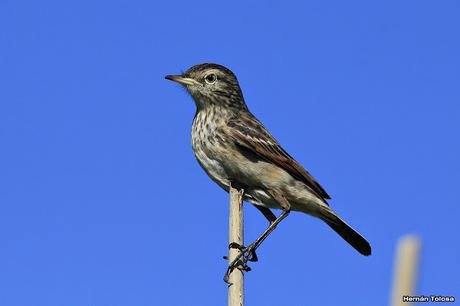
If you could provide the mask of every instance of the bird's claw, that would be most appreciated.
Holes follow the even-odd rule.
[[[240,254],[238,254],[236,258],[230,263],[226,272],[224,276],[224,281],[230,285],[229,281],[229,277],[232,272],[236,268],[242,271],[248,272],[252,270],[247,264],[248,261],[253,262],[258,262],[258,257],[255,251],[255,246],[253,245],[246,247],[233,242],[234,243],[230,243],[229,248],[234,248],[240,250]],[[224,259],[228,259],[228,257],[224,255]]]
[[[228,247],[229,249],[233,248],[231,249],[237,249],[241,251],[242,251],[246,248],[244,246],[235,242],[231,242]]]
[[[243,252],[244,248],[245,248],[244,246],[239,244],[235,242],[233,242],[229,244],[228,248],[231,249],[237,249],[241,252]],[[223,256],[223,258],[224,260],[228,260],[228,256]]]
[[[247,272],[251,271],[251,269],[242,258],[240,259],[236,258],[231,264],[230,263],[224,276],[224,282],[228,284],[228,285],[232,285],[231,284],[229,281],[230,274],[232,273],[235,268],[236,268],[241,271]]]
[[[258,257],[255,251],[253,246],[245,247],[235,242],[233,242],[229,244],[229,248],[238,249],[241,253],[238,257],[242,258],[243,260],[241,261],[245,262],[249,261],[252,262],[256,262],[258,261]],[[228,256],[223,256],[223,260],[228,260]]]

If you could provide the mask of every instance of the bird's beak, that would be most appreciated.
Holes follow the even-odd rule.
[[[179,83],[183,85],[200,85],[202,84],[192,78],[188,78],[181,75],[168,75],[164,78],[178,83]]]

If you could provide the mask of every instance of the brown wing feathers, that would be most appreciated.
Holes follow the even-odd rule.
[[[251,116],[250,118],[245,118],[244,123],[238,118],[234,118],[228,122],[223,132],[227,134],[236,144],[252,151],[265,160],[272,162],[285,170],[294,177],[302,181],[310,188],[312,192],[325,201],[325,199],[330,199],[330,196],[326,192],[314,178],[298,163],[286,152],[270,134],[266,129],[262,128],[262,126],[255,117]],[[248,124],[249,122],[253,124]]]

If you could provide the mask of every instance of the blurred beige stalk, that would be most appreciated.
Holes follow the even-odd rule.
[[[418,276],[419,255],[421,243],[419,237],[412,235],[408,235],[400,238],[398,243],[394,273],[391,306],[409,306],[414,304],[411,302],[403,302],[403,296],[413,296],[416,284],[417,274]]]

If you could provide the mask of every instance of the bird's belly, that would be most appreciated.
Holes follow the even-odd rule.
[[[244,189],[245,195],[245,200],[251,203],[271,208],[281,208],[279,204],[264,190],[269,184],[284,182],[288,177],[287,173],[271,164],[262,161],[254,162],[247,159],[233,151],[233,155],[231,151],[222,152],[219,148],[208,145],[203,146],[203,143],[195,143],[193,147],[196,159],[211,179],[221,186],[224,190],[228,191],[230,183],[240,186]]]
[[[259,160],[255,161],[247,158],[240,154],[235,150],[228,150],[228,148],[223,152],[221,148],[208,145],[199,144],[195,143],[193,147],[197,161],[205,171],[209,177],[225,190],[228,191],[230,183],[238,185],[244,189],[245,195],[244,199],[251,203],[269,208],[279,209],[282,206],[265,190],[276,190],[282,193],[290,203],[293,210],[303,211],[311,214],[318,206],[320,200],[309,191],[304,184],[295,179],[283,169],[274,164]]]

